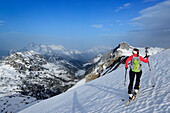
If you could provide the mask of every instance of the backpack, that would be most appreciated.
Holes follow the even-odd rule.
[[[140,72],[142,70],[140,62],[140,58],[138,57],[134,57],[134,55],[132,59],[131,66],[130,67],[133,72]]]

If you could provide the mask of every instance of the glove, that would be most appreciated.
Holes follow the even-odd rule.
[[[151,55],[147,55],[143,58],[149,58],[150,56]]]
[[[148,58],[151,56],[149,55],[144,56],[147,58]]]

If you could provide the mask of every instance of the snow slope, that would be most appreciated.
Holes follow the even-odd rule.
[[[169,49],[152,56],[151,55],[150,62],[152,70],[150,73],[147,64],[143,64],[143,72],[141,80],[141,88],[138,97],[127,106],[125,104],[128,99],[128,95],[125,96],[125,101],[122,101],[123,95],[123,91],[124,85],[123,87],[124,77],[124,65],[122,65],[115,71],[88,83],[59,95],[43,101],[28,108],[19,113],[107,113],[134,113],[138,112],[147,113],[159,113],[157,112],[166,113],[170,112],[170,75],[170,49]],[[154,78],[155,88],[151,87],[151,74]],[[127,93],[127,85],[126,87],[126,95]],[[128,84],[128,78],[127,81]]]
[[[74,84],[79,80],[74,78],[73,79],[74,75],[72,75],[70,71],[73,68],[68,68],[63,65],[59,62],[66,61],[61,59],[58,63],[59,64],[55,64],[51,62],[50,62],[43,56],[33,51],[28,51],[26,52],[19,52],[12,54],[4,59],[5,60],[0,60],[0,113],[15,113],[26,108],[27,107],[39,102],[38,99],[45,99],[63,92]]]
[[[40,102],[41,101],[36,99],[36,98],[29,96],[27,96],[19,94],[14,94],[16,95],[6,96],[2,98],[0,98],[0,112],[3,113],[15,113],[24,109],[36,103]]]

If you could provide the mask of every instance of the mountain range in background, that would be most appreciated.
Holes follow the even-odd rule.
[[[122,62],[121,61],[127,56],[131,55],[131,51],[134,48],[127,43],[124,42],[119,44],[116,48],[112,49],[96,49],[85,51],[71,50],[67,50],[62,46],[48,45],[44,45],[30,44],[23,49],[19,50],[10,50],[10,56],[5,57],[3,60],[0,60],[0,75],[1,83],[0,96],[3,101],[10,99],[14,100],[18,101],[18,107],[20,104],[24,102],[22,101],[23,97],[28,106],[41,100],[46,99],[64,92],[73,86],[82,79],[86,76],[86,82],[96,78],[103,75],[104,71],[102,70],[111,69],[115,67],[115,71]],[[163,48],[150,48],[150,55],[155,54],[163,50]],[[7,111],[10,112],[9,108],[16,107],[16,104],[8,103],[12,105],[7,109],[1,109],[2,113],[3,112]],[[24,108],[23,105],[19,107],[14,111],[10,111],[12,112],[16,112]],[[145,54],[144,48],[140,49],[141,56]],[[89,75],[93,79],[89,79]],[[14,95],[10,98],[11,95]]]
[[[116,70],[106,74],[106,75],[92,81],[88,83],[83,85],[77,84],[77,86],[62,94],[46,100],[34,105],[19,112],[20,113],[30,113],[34,112],[39,113],[49,113],[47,112],[54,113],[110,113],[170,113],[170,107],[169,109],[170,103],[170,91],[169,89],[170,85],[169,78],[170,68],[169,70],[170,64],[170,49],[166,49],[159,52],[160,48],[152,49],[155,54],[150,56],[149,60],[152,71],[150,70],[147,63],[143,63],[143,68],[142,75],[140,83],[140,89],[135,100],[133,100],[127,107],[126,103],[129,99],[128,94],[128,85],[124,85],[125,76],[125,65],[121,64]],[[128,55],[130,51],[122,50],[121,51]],[[129,83],[129,78],[127,75],[127,83]],[[103,70],[107,72],[107,68]],[[83,83],[83,80],[79,81]],[[155,87],[151,86],[155,85]]]
[[[43,55],[52,56],[52,55],[64,58],[65,59],[70,61],[74,61],[73,62],[78,60],[79,61],[84,63],[87,62],[99,54],[104,54],[111,49],[113,48],[109,47],[98,47],[87,50],[75,50],[77,49],[71,50],[67,50],[64,46],[60,45],[47,45],[31,43],[29,44],[25,47],[21,49],[16,50],[14,49],[8,50],[10,51],[4,50],[0,50],[1,51],[0,53],[1,59],[10,54],[18,52],[28,51],[32,50]]]
[[[107,51],[111,49],[112,48],[106,47],[100,47],[84,51],[76,50],[77,49],[72,50],[68,50],[61,45],[44,45],[40,44],[30,43],[29,45],[18,51],[27,51],[32,50],[38,53],[45,55],[56,55],[61,57],[65,59],[70,61],[73,60],[78,60],[83,62],[87,62],[99,54],[105,54]]]

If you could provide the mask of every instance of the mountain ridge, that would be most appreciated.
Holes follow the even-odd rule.
[[[43,54],[57,54],[57,55],[62,57],[68,60],[80,60],[85,61],[85,62],[90,60],[94,57],[98,55],[100,53],[105,53],[108,49],[112,49],[110,47],[108,48],[104,47],[96,48],[84,51],[77,50],[75,49],[71,50],[67,50],[64,46],[60,45],[44,45],[40,44],[30,43],[31,44],[27,44],[29,45],[18,51],[23,51],[34,50],[36,52]]]
[[[53,113],[68,112],[66,113],[75,112],[96,112],[94,113],[105,112],[111,113],[114,112],[149,112],[147,113],[154,112],[169,112],[169,89],[170,85],[168,80],[170,71],[169,68],[170,64],[170,60],[168,59],[170,55],[170,49],[169,49],[158,53],[150,57],[150,61],[152,70],[152,74],[154,75],[155,87],[153,88],[151,84],[150,72],[147,64],[143,65],[143,69],[144,71],[141,80],[141,88],[138,96],[135,101],[132,102],[127,108],[126,103],[127,102],[122,102],[123,93],[124,73],[124,65],[121,65],[117,70],[95,80],[73,89],[60,95],[41,102],[30,107],[18,113],[27,113],[31,112],[42,113],[46,113],[48,112]],[[128,99],[128,95],[125,96],[125,101],[129,100]],[[127,93],[127,85],[126,87],[126,95]],[[44,106],[48,105],[48,107],[47,108]],[[58,101],[62,101],[59,104]]]
[[[122,60],[127,56],[131,54],[131,51],[133,47],[128,44],[124,42],[119,44],[116,48],[109,50],[108,53],[104,54],[105,55],[100,54],[96,57],[86,64],[85,63],[83,69],[87,69],[85,70],[80,70],[82,69],[75,65],[76,62],[72,64],[67,60],[55,54],[48,55],[46,56],[36,52],[32,51],[27,51],[15,52],[5,59],[8,61],[6,61],[7,65],[4,65],[5,61],[2,60],[0,64],[0,69],[1,77],[4,81],[3,85],[7,83],[4,82],[6,81],[11,81],[11,78],[12,79],[16,82],[13,83],[12,81],[10,85],[14,87],[12,88],[7,85],[8,86],[3,86],[4,88],[0,90],[1,94],[1,96],[5,95],[5,91],[8,92],[8,96],[11,95],[16,94],[15,91],[19,92],[23,91],[22,94],[31,96],[36,97],[39,99],[49,98],[50,97],[65,91],[71,87],[76,83],[80,85],[85,84],[86,80],[82,78],[81,74],[86,75],[92,73],[96,75],[99,71],[99,69],[101,74],[102,74],[106,71],[101,71],[101,69],[104,70],[108,69],[109,65],[111,65],[111,64],[116,66],[118,62],[113,63],[110,59],[122,57],[121,60]],[[155,54],[157,52],[163,50],[160,48],[157,50],[151,48],[152,52],[151,54]],[[12,99],[14,100],[16,98],[20,98],[25,97],[22,95],[20,96],[14,96],[16,97]],[[21,83],[21,81],[25,84],[23,84],[17,86],[12,84],[14,84]],[[144,47],[141,52],[143,55],[144,51]],[[25,80],[21,80],[21,77],[22,78],[26,78]],[[7,76],[5,78],[4,76],[5,72]],[[98,66],[103,67],[100,69],[96,67],[100,67]],[[8,90],[4,90],[5,88],[10,89]],[[118,67],[119,69],[121,63],[120,63]],[[77,81],[81,79],[82,79],[80,82]],[[33,102],[31,101],[27,100],[29,101],[27,102]],[[14,91],[15,92],[11,92],[9,91]],[[16,105],[11,104],[13,105],[11,107]],[[1,98],[4,102],[3,98]],[[70,89],[74,89],[74,86],[73,88]],[[18,102],[20,102],[19,99]],[[18,78],[20,79],[15,79]],[[46,90],[49,89],[51,90]]]

